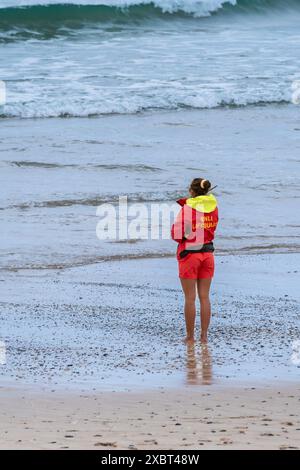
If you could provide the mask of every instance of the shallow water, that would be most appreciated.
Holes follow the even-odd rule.
[[[299,108],[292,106],[281,106],[156,113],[137,116],[115,116],[91,119],[3,120],[0,129],[0,216],[2,228],[1,267],[7,269],[67,267],[90,264],[104,260],[156,256],[175,256],[176,245],[171,239],[150,239],[151,231],[146,230],[146,239],[140,239],[139,234],[127,240],[100,241],[95,234],[100,217],[96,215],[97,206],[110,202],[117,211],[119,196],[128,196],[128,208],[134,203],[144,203],[147,211],[141,218],[142,227],[155,226],[150,217],[150,204],[163,202],[174,206],[174,215],[179,210],[174,200],[186,194],[190,180],[197,176],[205,176],[218,186],[215,191],[220,207],[220,221],[215,244],[218,251],[224,253],[299,252],[299,225],[296,215],[298,210],[300,133],[298,129]],[[159,224],[165,228],[164,236],[169,237],[170,220],[167,216]]]

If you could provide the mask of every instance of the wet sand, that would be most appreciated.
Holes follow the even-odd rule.
[[[182,449],[215,448],[284,449],[300,447],[299,398],[299,383],[300,365],[292,362],[293,342],[300,338],[298,276],[299,254],[286,254],[225,256],[216,254],[217,270],[212,289],[213,315],[208,348],[197,343],[191,348],[180,343],[184,333],[183,303],[174,258],[133,260],[103,263],[65,270],[32,270],[6,273],[1,305],[2,338],[6,346],[6,364],[1,364],[1,448]]]
[[[180,387],[189,382],[190,364],[195,364],[196,376],[192,382],[202,384],[202,368],[209,372],[211,384],[231,384],[242,381],[249,384],[270,381],[299,380],[300,368],[291,361],[293,342],[300,339],[298,276],[299,254],[225,256],[216,254],[216,274],[212,287],[212,318],[208,350],[203,351],[198,343],[192,355],[181,342],[185,332],[183,309],[183,298],[177,274],[177,264],[175,258],[128,260],[98,263],[88,266],[64,270],[34,270],[5,273],[0,284],[2,290],[0,307],[1,337],[6,346],[6,363],[0,366],[2,381],[59,388],[111,389],[120,390],[165,386]],[[199,336],[199,313],[195,327]]]

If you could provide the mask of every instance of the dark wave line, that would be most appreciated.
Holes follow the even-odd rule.
[[[22,161],[7,161],[3,162],[7,165],[22,168],[26,168],[49,169],[64,169],[93,170],[97,169],[100,170],[113,170],[139,172],[159,172],[163,171],[161,168],[143,164],[90,164],[86,165],[74,164],[65,164],[46,162],[41,162],[21,160]]]
[[[21,7],[14,7],[0,8],[0,30],[6,31],[18,28],[24,28],[28,30],[53,33],[62,27],[73,29],[79,28],[85,25],[109,22],[114,22],[122,24],[142,22],[146,20],[161,19],[168,20],[178,18],[186,19],[191,18],[200,18],[209,14],[213,17],[216,15],[240,13],[238,14],[264,13],[276,9],[282,12],[300,7],[300,0],[240,0],[234,5],[224,0],[223,4],[211,11],[203,9],[203,2],[193,4],[187,3],[186,7],[182,4],[178,7],[170,1],[169,8],[168,4],[160,5],[159,0],[147,3],[142,3],[137,0],[136,4],[128,6],[108,5],[85,5],[59,3],[48,5],[36,5]]]
[[[58,199],[43,201],[26,202],[12,205],[4,208],[5,207],[0,208],[1,210],[10,209],[17,209],[24,210],[34,208],[50,208],[67,207],[79,205],[88,206],[96,206],[107,203],[118,204],[119,200],[119,195],[107,195],[103,196],[96,196],[74,199]],[[180,192],[169,191],[162,194],[154,193],[134,193],[126,195],[128,203],[145,202],[143,203],[158,202],[175,201],[184,194],[184,191]]]
[[[290,100],[282,99],[271,99],[269,100],[260,100],[246,103],[240,103],[236,102],[232,99],[227,101],[223,100],[214,105],[204,104],[200,106],[196,105],[188,105],[180,103],[168,106],[145,106],[133,111],[129,110],[127,111],[121,110],[123,111],[106,112],[99,109],[98,113],[94,111],[90,113],[88,111],[83,115],[80,111],[71,114],[63,111],[57,113],[57,115],[46,115],[40,116],[35,114],[24,116],[19,111],[3,112],[1,114],[1,106],[0,109],[0,119],[20,118],[25,119],[39,118],[42,119],[50,119],[89,118],[103,116],[125,115],[140,114],[148,112],[152,112],[170,110],[195,110],[227,108],[232,109],[236,109],[250,107],[261,107],[273,105],[276,106],[287,105],[291,103]]]
[[[13,272],[23,270],[59,270],[86,266],[106,262],[124,261],[161,258],[175,258],[175,251],[170,252],[152,252],[130,253],[93,256],[80,259],[75,259],[64,262],[58,262],[43,264],[30,263],[22,265],[12,265],[0,267],[0,271],[11,271]],[[269,244],[271,245],[252,246],[230,249],[225,248],[221,249],[216,249],[215,254],[224,256],[229,255],[238,255],[242,256],[251,255],[272,254],[291,253],[300,253],[300,244]]]

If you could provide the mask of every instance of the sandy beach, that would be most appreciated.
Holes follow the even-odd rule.
[[[7,363],[1,366],[1,448],[61,449],[66,448],[117,449],[209,449],[213,448],[252,449],[291,449],[300,447],[299,396],[299,365],[292,363],[292,342],[299,338],[298,254],[272,254],[268,255],[217,255],[217,272],[212,291],[213,315],[209,345],[187,347],[179,342],[184,334],[181,293],[174,270],[176,266],[175,258],[132,260],[117,262],[106,262],[65,270],[25,271],[6,273],[6,290],[2,290],[1,323],[7,350]]]
[[[97,450],[160,449],[164,450],[183,449],[300,449],[299,391],[299,384],[282,386],[213,388],[207,387],[196,390],[161,390],[142,392],[103,392],[88,394],[35,393],[28,390],[8,389],[1,390],[1,449],[92,449]]]
[[[0,13],[0,449],[164,449],[300,449],[300,318],[299,263],[300,259],[299,208],[300,1],[293,0],[66,0],[1,0]],[[155,205],[179,208],[175,200],[187,196],[193,178],[209,179],[217,199],[220,218],[214,242],[216,269],[211,290],[212,318],[207,346],[199,344],[199,305],[196,324],[196,344],[185,346],[184,300],[178,277],[175,243],[170,238],[171,216],[151,217]],[[99,237],[100,210],[106,203],[120,225],[133,221],[137,230],[105,239]],[[119,197],[125,197],[131,212],[120,212]]]

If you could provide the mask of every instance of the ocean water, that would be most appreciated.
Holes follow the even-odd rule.
[[[300,0],[127,0],[63,0],[0,0],[0,80],[5,81],[7,101],[0,109],[0,340],[6,343],[7,363],[0,366],[1,378],[27,383],[88,385],[119,388],[167,384],[218,384],[240,380],[242,384],[297,379],[299,367],[291,362],[292,341],[299,338],[298,254],[300,247],[299,201],[300,179]],[[217,270],[212,289],[213,315],[210,353],[188,352],[178,343],[184,333],[183,300],[177,276],[176,245],[171,239],[99,240],[96,235],[98,205],[109,202],[116,209],[119,196],[128,196],[128,203],[142,203],[148,212],[142,218],[141,227],[154,226],[148,217],[152,203],[175,205],[175,199],[186,195],[191,179],[199,176],[211,179],[219,203],[220,219],[215,241]],[[169,219],[154,222],[169,230]]]
[[[300,137],[299,108],[294,99],[300,72],[300,0],[158,0],[154,1],[74,0],[61,3],[54,0],[0,0],[0,79],[6,83],[7,101],[0,109],[0,171],[1,269],[54,268],[88,264],[102,260],[152,256],[173,255],[177,246],[170,240],[132,240],[128,243],[115,241],[101,242],[96,237],[96,207],[103,202],[117,203],[119,195],[128,195],[129,202],[173,202],[177,197],[185,195],[191,179],[197,176],[207,176],[217,187],[221,218],[216,246],[223,253],[238,253],[299,251],[299,224],[296,219],[299,197],[299,165]]]
[[[89,116],[116,113],[136,113],[154,109],[204,108],[290,102],[292,98],[292,83],[299,78],[300,0],[157,0],[153,2],[136,0],[66,0],[62,2],[54,0],[1,0],[0,5],[0,79],[5,81],[7,86],[7,104],[1,111],[1,117],[20,117]]]

